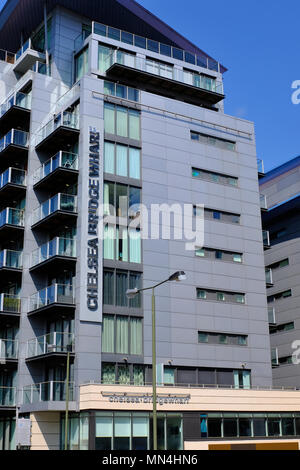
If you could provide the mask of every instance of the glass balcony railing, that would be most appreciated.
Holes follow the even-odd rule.
[[[57,129],[60,127],[66,127],[72,129],[79,129],[79,115],[76,113],[68,111],[64,111],[58,114],[43,127],[40,131],[36,141],[36,146],[45,139]]]
[[[73,239],[69,239],[57,237],[43,245],[32,253],[31,258],[31,266],[35,266],[45,261],[50,259],[55,256],[76,257],[76,241]]]
[[[10,145],[15,145],[23,147],[28,147],[28,133],[24,131],[15,129],[11,129],[5,136],[0,139],[0,152],[1,152],[7,147]]]
[[[37,183],[47,176],[59,168],[63,168],[67,169],[78,170],[78,155],[73,153],[68,152],[60,151],[46,162],[39,168],[35,172],[33,176],[33,181],[35,185]]]
[[[15,168],[10,167],[4,172],[0,175],[0,190],[8,184],[13,184],[22,186],[26,186],[26,174],[25,170],[23,170]]]
[[[4,406],[8,407],[11,406],[15,406],[16,402],[16,388],[14,387],[6,387],[0,386],[0,406]]]
[[[55,303],[69,304],[73,305],[75,302],[75,293],[73,289],[72,285],[54,284],[49,286],[32,295],[29,299],[29,311],[33,311]]]
[[[32,226],[57,211],[63,211],[73,213],[77,213],[77,196],[59,193],[50,199],[41,204],[33,213],[32,218]]]
[[[267,210],[268,209],[267,204],[267,197],[265,195],[261,194],[260,197],[260,205],[261,209]]]
[[[74,352],[74,333],[69,333],[54,332],[32,339],[27,342],[27,358],[38,356],[55,352],[61,353],[68,352]]]
[[[12,225],[20,227],[24,227],[24,210],[11,208],[7,208],[0,212],[0,228],[5,225]]]
[[[270,244],[270,238],[269,231],[265,230],[262,231],[263,239],[263,243],[264,247],[268,248],[268,247],[272,246]]]
[[[273,284],[272,270],[271,268],[267,268],[265,271],[266,284],[268,285],[269,284]]]
[[[45,63],[38,61],[37,61],[32,65],[31,69],[33,72],[38,73],[49,76],[51,75],[51,66],[50,64],[48,65]]]
[[[268,320],[269,324],[274,324],[272,325],[276,324],[275,309],[274,307],[268,307]]]
[[[0,49],[0,61],[3,61],[12,64],[14,64],[15,60],[15,54],[2,49]]]
[[[18,357],[18,340],[6,339],[0,339],[0,359],[17,359]]]
[[[223,95],[223,83],[213,78],[193,72],[176,69],[171,65],[166,64],[150,59],[141,58],[137,56],[118,50],[112,50],[108,57],[103,62],[99,64],[101,72],[105,72],[115,63],[153,74],[202,89]]]
[[[213,71],[220,72],[221,70],[221,65],[213,59],[200,54],[196,54],[168,45],[156,41],[148,38],[143,37],[112,27],[96,22],[92,22],[91,32],[85,31],[78,36],[75,40],[75,50],[78,50],[83,44],[86,38],[92,33],[118,41],[144,49],[153,52],[185,62],[188,64],[196,65]]]
[[[21,300],[19,296],[5,293],[1,293],[0,296],[0,310],[1,312],[20,313],[21,309]]]
[[[28,39],[17,52],[15,55],[15,60],[17,61],[23,54],[26,50],[31,49],[32,49],[31,42],[31,41],[32,40]]]
[[[12,268],[21,269],[22,267],[22,253],[21,251],[17,251],[9,250],[6,249],[0,252],[0,268]]]
[[[31,106],[31,94],[26,94],[19,91],[14,93],[1,105],[0,106],[0,117],[2,117],[8,110],[14,106],[30,110]]]
[[[23,388],[23,404],[31,404],[40,402],[51,401],[66,401],[66,395],[67,391],[66,382],[58,381],[51,381],[30,385]],[[69,400],[72,401],[74,400],[74,383],[70,381],[69,386]]]

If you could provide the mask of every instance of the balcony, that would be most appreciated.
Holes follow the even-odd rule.
[[[15,281],[21,278],[22,274],[22,252],[18,251],[8,250],[6,249],[0,252],[0,281],[7,280],[11,280]]]
[[[124,79],[132,86],[140,87],[141,85],[150,92],[154,92],[158,89],[165,95],[171,98],[189,102],[196,105],[207,104],[212,107],[225,98],[223,90],[223,83],[215,78],[193,72],[185,71],[180,71],[176,69],[170,64],[163,64],[157,61],[142,58],[115,49],[103,65],[106,70],[106,76],[115,80]]]
[[[32,229],[37,228],[48,229],[54,225],[52,224],[67,223],[71,223],[77,215],[77,196],[60,193],[58,193],[50,199],[41,204],[32,214]]]
[[[27,349],[26,360],[32,360],[45,359],[45,357],[51,357],[55,356],[61,359],[61,356],[65,356],[69,351],[74,357],[74,333],[69,333],[54,332],[32,339],[27,342]]]
[[[260,207],[262,211],[266,211],[268,210],[267,201],[267,197],[265,195],[261,194],[260,195]]]
[[[36,138],[36,150],[47,150],[47,153],[53,149],[57,150],[65,145],[67,140],[71,142],[76,140],[80,132],[79,129],[79,114],[69,111],[64,111],[56,115],[53,119],[52,119],[41,129]]]
[[[15,407],[16,403],[16,388],[14,387],[6,387],[0,386],[0,409],[4,408],[8,408]]]
[[[271,268],[267,268],[265,271],[266,285],[268,287],[272,287],[273,285],[272,269]]]
[[[3,61],[10,64],[14,64],[15,60],[15,54],[2,49],[0,49],[0,61]]]
[[[21,169],[10,167],[0,175],[0,193],[2,204],[5,205],[4,201],[8,202],[12,200],[16,200],[20,199],[25,196],[26,188],[26,171]]]
[[[29,129],[30,112],[31,106],[31,94],[26,94],[18,91],[11,94],[8,98],[0,107],[0,120],[3,131],[11,129],[16,122],[20,127]]]
[[[261,178],[265,176],[264,163],[265,162],[261,159],[257,159],[258,175],[259,178]]]
[[[9,207],[0,212],[0,238],[5,241],[12,237],[15,241],[15,237],[23,233],[24,229],[24,210],[12,208]]]
[[[33,176],[33,183],[35,189],[41,189],[48,190],[52,188],[53,184],[57,185],[62,183],[72,185],[76,182],[78,174],[78,155],[70,152],[59,151],[59,152],[42,165],[40,168],[36,170]]]
[[[19,73],[24,74],[28,70],[32,68],[36,61],[45,62],[46,58],[45,54],[34,49],[32,43],[31,39],[28,39],[19,50],[15,55],[15,59],[13,71]]]
[[[270,238],[269,231],[265,230],[263,230],[262,233],[263,239],[263,243],[264,249],[268,249],[271,248]]]
[[[50,381],[31,385],[23,387],[23,399],[22,401],[23,405],[30,404],[34,404],[44,402],[60,402],[58,401],[66,402],[66,382],[58,381]],[[69,386],[69,400],[72,401],[74,400],[74,383],[70,381]]]
[[[56,237],[33,252],[31,256],[31,266],[30,271],[36,270],[38,269],[43,270],[41,269],[47,270],[48,274],[58,272],[60,268],[67,269],[71,269],[76,262],[76,240]]]
[[[269,325],[272,325],[270,326],[276,325],[275,308],[273,307],[268,307],[268,319]]]
[[[29,299],[29,315],[35,313],[46,310],[47,311],[62,309],[65,311],[69,310],[73,311],[75,307],[75,293],[73,287],[70,285],[54,284],[41,290],[32,295]]]
[[[16,362],[18,359],[18,342],[17,340],[5,339],[0,339],[0,363],[2,364],[8,362]]]
[[[9,317],[19,315],[21,311],[21,300],[19,296],[5,293],[1,293],[0,296],[0,317],[2,318],[5,316]]]
[[[9,156],[21,158],[27,156],[29,140],[29,136],[27,132],[21,130],[15,129],[11,129],[4,137],[0,138],[0,160],[2,160],[4,156],[7,158]],[[2,166],[7,161],[2,161]],[[6,168],[8,166],[6,163]]]

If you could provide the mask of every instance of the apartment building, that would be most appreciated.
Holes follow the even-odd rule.
[[[265,229],[269,231],[270,241],[270,248],[266,250],[265,255],[266,273],[268,285],[267,294],[270,328],[270,334],[272,353],[273,381],[275,386],[290,386],[299,387],[299,367],[298,363],[299,337],[299,260],[298,218],[299,187],[300,183],[299,172],[300,159],[297,157],[268,172],[260,181],[260,189],[263,196],[266,200],[268,211],[263,214],[263,224]]]
[[[165,283],[156,290],[159,449],[207,448],[217,439],[216,446],[270,445],[299,447],[299,400],[297,391],[272,391],[272,375],[263,247],[268,245],[268,233],[263,235],[254,128],[253,123],[225,114],[223,80],[226,68],[133,0],[106,0],[89,2],[9,0],[0,14],[0,154],[1,176],[0,200],[1,290],[0,296],[1,346],[0,377],[0,445],[4,450],[25,443],[15,421],[30,424],[29,449],[64,449],[65,409],[69,410],[69,449],[151,449],[152,442],[151,386],[152,374],[151,290],[128,300],[126,290],[153,286],[178,271],[185,271],[186,281]],[[151,228],[161,229],[160,219],[152,221],[152,205],[159,206],[163,215],[187,206],[193,223],[204,219],[204,242],[187,249],[186,240],[173,236],[152,236]],[[145,207],[151,219],[139,218]],[[148,225],[150,236],[144,236]]]

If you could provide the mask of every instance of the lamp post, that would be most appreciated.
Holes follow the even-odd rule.
[[[153,401],[153,450],[157,451],[157,388],[156,365],[156,322],[155,299],[155,288],[165,283],[172,281],[181,281],[186,279],[186,275],[184,271],[178,271],[173,274],[167,279],[158,283],[153,286],[145,288],[140,289],[136,288],[127,290],[126,294],[129,299],[133,298],[138,294],[143,291],[152,290],[152,379]]]

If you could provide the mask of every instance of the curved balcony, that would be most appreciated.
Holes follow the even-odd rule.
[[[67,311],[73,311],[75,307],[75,293],[73,287],[70,285],[58,284],[54,284],[39,291],[32,295],[29,299],[29,310],[28,314],[31,315],[37,313],[41,311],[52,311],[64,309],[62,310]]]
[[[54,225],[52,224],[66,223],[72,223],[77,216],[77,196],[59,193],[54,196],[40,205],[32,214],[32,229],[37,228],[44,229],[48,229]]]
[[[36,270],[41,269],[39,270],[46,269],[49,275],[50,275],[52,271],[54,275],[57,272],[62,268],[68,269],[74,266],[76,262],[76,240],[57,237],[52,240],[44,244],[32,253],[31,258],[31,266],[30,271]]]
[[[4,339],[0,339],[0,363],[5,365],[8,361],[9,362],[15,363],[18,359],[18,340]]]
[[[0,317],[4,317],[19,316],[21,311],[21,301],[20,296],[5,293],[1,293],[0,296]]]
[[[16,122],[17,122],[20,127],[24,128],[29,129],[30,114],[31,104],[31,94],[27,94],[17,91],[10,95],[5,102],[0,105],[0,121],[3,132],[12,128]]]
[[[33,176],[33,180],[34,188],[37,189],[50,190],[54,185],[58,185],[62,183],[71,185],[75,183],[77,179],[78,173],[78,155],[70,152],[59,151],[57,154],[52,157],[39,168],[35,172]]]
[[[66,356],[68,352],[74,357],[74,334],[72,333],[53,332],[33,339],[27,342],[27,350],[26,359],[27,361],[34,360],[43,360],[48,357],[53,359],[55,357],[59,359]]]
[[[14,387],[10,387],[0,386],[0,409],[3,409],[15,407],[16,403],[16,388]]]
[[[10,167],[0,175],[0,195],[2,201],[8,201],[21,199],[25,195],[26,189],[26,174],[25,170]]]
[[[63,111],[58,114],[52,119],[42,128],[37,136],[36,141],[36,150],[47,150],[48,152],[54,149],[57,150],[65,145],[67,139],[70,143],[77,140],[79,133],[79,116],[77,113],[69,111]]]

